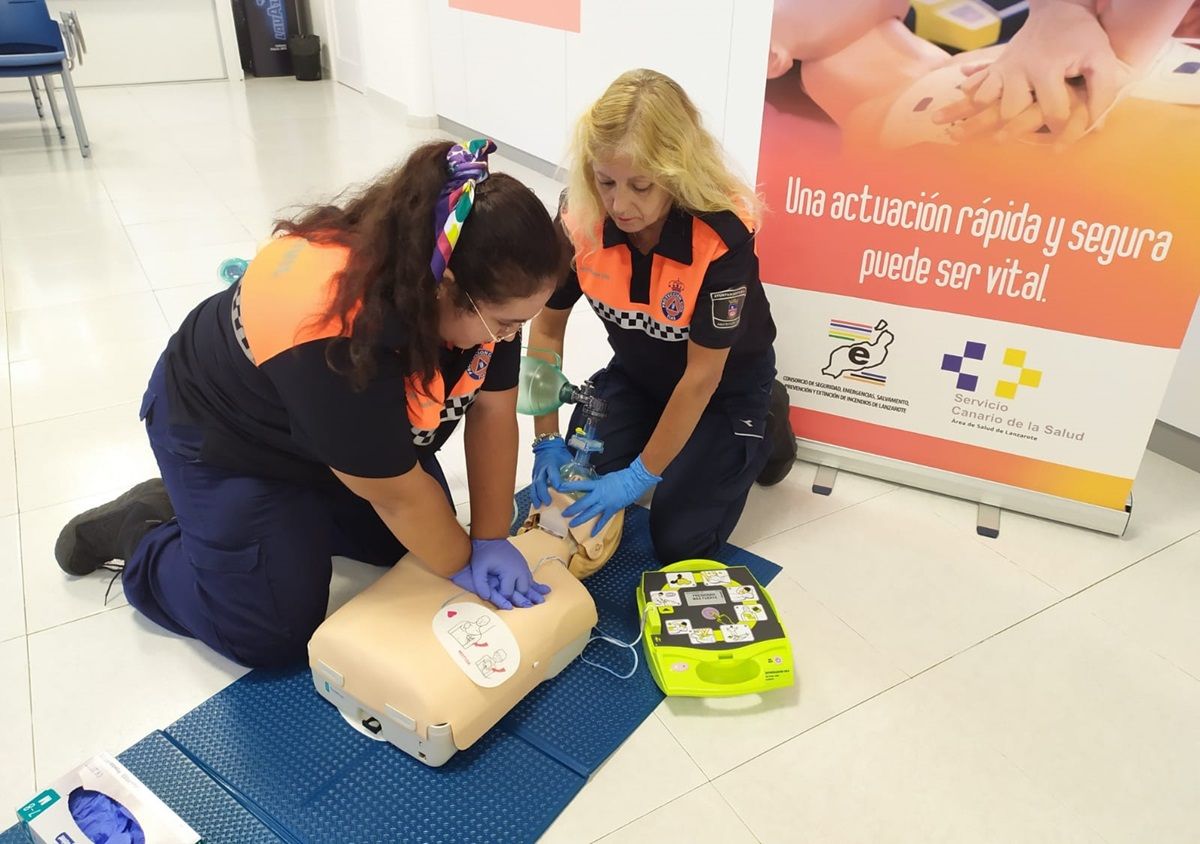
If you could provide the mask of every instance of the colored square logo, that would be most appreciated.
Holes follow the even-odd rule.
[[[1010,348],[1006,350],[1003,360],[1004,365],[1019,368],[1024,367],[1027,353],[1023,350]]]
[[[962,368],[966,359],[983,360],[986,350],[986,344],[973,341],[965,343],[963,355],[944,353],[941,365],[941,370],[956,374],[955,387],[959,390],[969,392],[975,392],[978,386],[978,375],[963,372]]]

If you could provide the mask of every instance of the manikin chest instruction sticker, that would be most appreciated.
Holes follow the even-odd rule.
[[[497,687],[516,674],[520,664],[520,651],[515,636],[500,618],[490,609],[474,603],[453,603],[441,608],[434,616],[433,627],[434,634],[454,663],[477,685],[488,688]]]

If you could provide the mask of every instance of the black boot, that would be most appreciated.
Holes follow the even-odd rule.
[[[77,576],[87,575],[114,559],[129,560],[144,536],[154,527],[174,518],[174,511],[161,479],[156,478],[139,484],[113,501],[76,516],[63,529],[56,543],[55,554],[57,562],[66,573]]]
[[[770,451],[770,457],[757,479],[757,483],[763,486],[772,486],[782,481],[792,469],[796,458],[797,446],[789,415],[789,400],[787,388],[777,380],[773,384],[765,434],[766,444]]]

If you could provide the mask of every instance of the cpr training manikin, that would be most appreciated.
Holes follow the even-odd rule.
[[[317,691],[334,705],[352,726],[375,739],[387,741],[431,767],[443,765],[456,751],[470,747],[538,684],[555,676],[584,650],[597,619],[596,606],[580,579],[597,571],[614,554],[622,534],[623,516],[614,517],[596,537],[591,536],[595,520],[571,529],[561,513],[573,500],[552,489],[550,506],[533,510],[512,543],[522,553],[535,577],[552,588],[544,603],[527,609],[498,613],[490,604],[429,571],[411,554],[327,619],[309,643],[310,666]]]

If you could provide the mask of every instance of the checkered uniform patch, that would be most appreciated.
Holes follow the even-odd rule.
[[[242,290],[240,280],[236,286],[232,299],[231,308],[231,316],[234,333],[239,345],[246,356],[251,363],[257,365],[250,348],[241,317],[241,296]]]
[[[448,422],[455,422],[463,417],[476,398],[477,393],[473,392],[466,395],[449,397],[446,401],[439,416],[438,428],[431,430],[422,429],[415,426],[412,427],[413,439],[414,444],[418,446],[427,446],[432,445],[441,426]]]
[[[689,338],[689,327],[668,325],[659,322],[643,312],[616,309],[596,299],[588,297],[589,302],[596,313],[602,318],[624,329],[640,330],[653,338],[672,342],[685,341]]]

